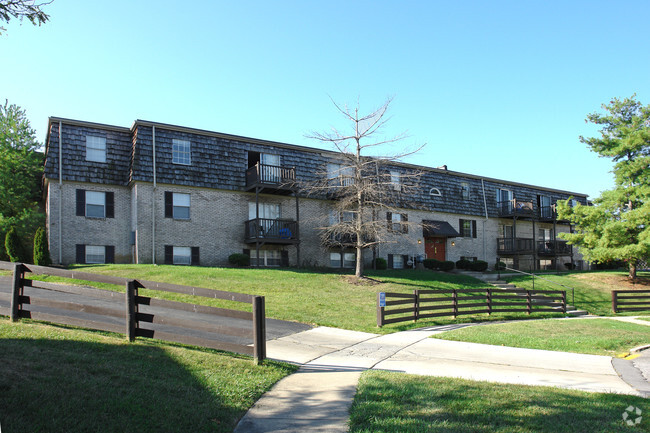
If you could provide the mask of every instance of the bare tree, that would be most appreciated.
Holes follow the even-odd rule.
[[[34,25],[39,25],[43,24],[49,20],[49,16],[42,11],[42,7],[50,4],[54,0],[46,1],[24,0],[0,0],[0,20],[4,21],[8,23],[11,18],[16,18],[22,21],[25,17]],[[0,26],[0,34],[6,30],[5,28]]]
[[[422,173],[403,164],[399,164],[399,160],[420,150],[424,145],[392,155],[365,155],[368,152],[389,146],[393,148],[399,142],[406,138],[405,133],[387,138],[382,135],[384,127],[389,119],[386,114],[392,99],[388,98],[380,107],[366,115],[360,115],[358,103],[354,108],[344,107],[332,101],[338,111],[352,128],[348,134],[334,128],[328,133],[313,132],[306,137],[334,146],[340,155],[318,174],[316,181],[303,185],[303,191],[310,195],[324,196],[332,200],[333,209],[328,221],[320,227],[322,244],[329,247],[354,248],[356,252],[356,265],[355,276],[360,279],[364,274],[363,251],[385,242],[408,230],[409,223],[400,209],[414,206],[407,201],[417,186]]]

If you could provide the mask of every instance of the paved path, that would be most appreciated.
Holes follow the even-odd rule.
[[[280,381],[255,404],[239,423],[235,433],[282,432],[347,432],[348,412],[354,396],[359,376],[368,368],[435,376],[454,377],[503,383],[553,386],[595,392],[608,392],[635,395],[643,395],[619,377],[610,357],[496,346],[431,339],[434,334],[470,325],[450,325],[382,335],[320,327],[267,342],[267,351],[270,358],[301,364],[298,372]]]

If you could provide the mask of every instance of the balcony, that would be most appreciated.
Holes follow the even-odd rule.
[[[534,239],[524,238],[497,238],[497,254],[501,255],[524,254],[532,254],[534,251]]]
[[[543,256],[551,256],[572,255],[572,246],[567,243],[567,241],[559,240],[551,241],[537,241],[537,251],[538,255]]]
[[[266,193],[270,193],[289,194],[295,190],[296,184],[295,167],[290,167],[261,164],[259,162],[246,170],[246,191],[256,188],[260,188],[259,192]]]
[[[520,201],[516,199],[512,199],[512,200],[497,202],[498,213],[499,217],[524,217],[531,218],[535,217],[534,207],[532,202]]]
[[[554,220],[556,216],[555,208],[554,204],[549,206],[543,206],[539,207],[538,212],[538,217],[540,221],[552,221]]]
[[[259,242],[267,244],[295,244],[299,242],[298,222],[291,220],[259,218],[245,221],[245,243],[254,243]]]

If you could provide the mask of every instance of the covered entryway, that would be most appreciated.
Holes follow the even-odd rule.
[[[425,258],[443,261],[447,260],[446,252],[447,238],[461,236],[448,222],[442,221],[423,220],[423,234],[425,246]]]

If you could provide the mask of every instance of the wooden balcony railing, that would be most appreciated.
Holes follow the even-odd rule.
[[[277,166],[258,163],[246,170],[246,186],[252,186],[257,184],[268,185],[274,185],[280,187],[292,187],[295,183],[296,179],[294,167]]]
[[[537,241],[537,253],[540,255],[572,255],[572,247],[566,241],[560,240],[551,240],[549,241]]]
[[[556,216],[555,208],[554,204],[549,206],[542,206],[538,208],[538,217],[542,220],[553,220]]]
[[[245,221],[245,240],[249,242],[258,240],[273,243],[293,243],[299,241],[298,222],[291,220],[259,218]]]
[[[534,239],[524,238],[497,238],[497,254],[502,254],[532,253],[534,250]]]
[[[498,213],[500,217],[521,216],[532,217],[535,215],[534,210],[533,203],[531,202],[520,201],[516,199],[506,201],[502,201],[497,203]]]

